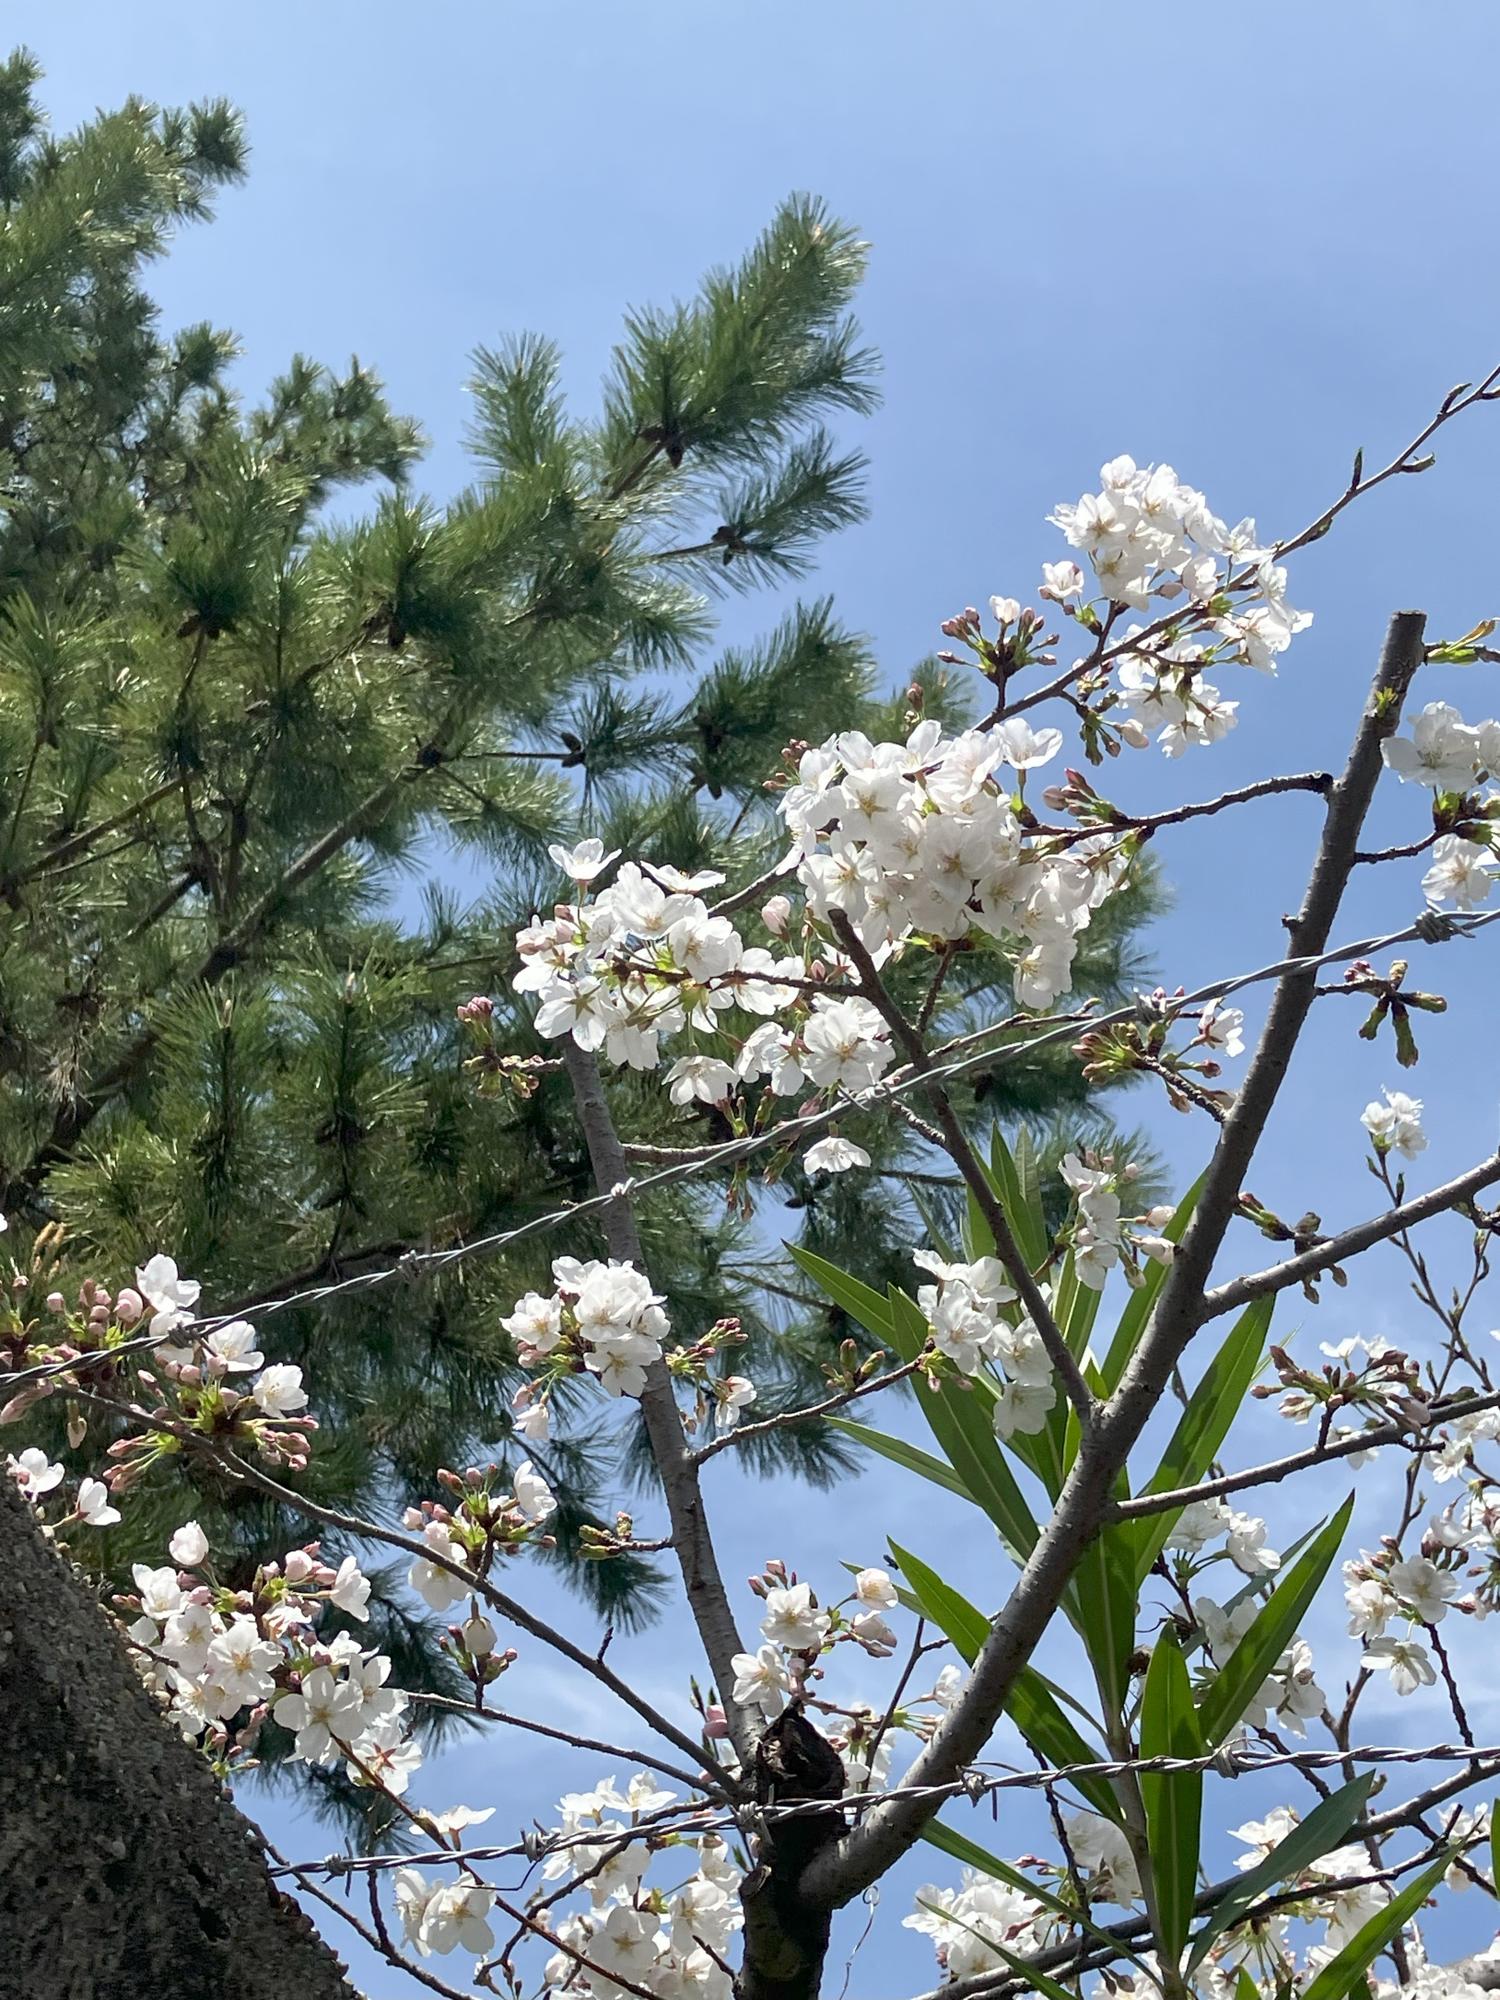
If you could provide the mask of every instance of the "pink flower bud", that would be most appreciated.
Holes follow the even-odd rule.
[[[144,1311],[144,1302],[138,1293],[132,1289],[127,1288],[120,1291],[114,1302],[115,1317],[122,1326],[129,1326],[139,1320]]]
[[[705,1735],[714,1741],[728,1737],[728,1726],[725,1711],[720,1705],[710,1705],[705,1712]]]
[[[47,1296],[46,1303],[46,1310],[55,1315],[62,1315],[67,1311],[67,1305],[64,1296],[59,1292],[54,1291]]]
[[[761,918],[767,929],[776,937],[785,937],[792,912],[791,900],[785,895],[778,894],[770,898],[761,909]]]

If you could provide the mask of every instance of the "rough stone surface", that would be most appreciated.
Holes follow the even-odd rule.
[[[42,1537],[12,1481],[0,1474],[0,1997],[32,2000],[343,2000],[356,2000],[339,1961],[269,1875],[257,1834],[228,1800],[201,1757],[161,1717],[112,1625],[78,1577]]]

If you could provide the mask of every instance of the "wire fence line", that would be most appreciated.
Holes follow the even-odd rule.
[[[1212,1774],[1229,1780],[1277,1769],[1319,1771],[1359,1764],[1375,1766],[1452,1762],[1472,1764],[1476,1783],[1500,1768],[1500,1746],[1443,1743],[1426,1746],[1355,1746],[1348,1749],[1271,1752],[1247,1747],[1223,1749],[1192,1758],[1159,1755],[1077,1763],[1035,1770],[993,1772],[977,1765],[947,1784],[852,1792],[836,1798],[746,1805],[733,1810],[689,1800],[642,1815],[629,1826],[527,1834],[507,1845],[458,1849],[444,1847],[413,1853],[363,1855],[337,1854],[272,1868],[272,1874],[364,1874],[420,1864],[469,1864],[522,1858],[531,1863],[582,1848],[592,1856],[612,1842],[624,1844],[663,1832],[756,1834],[781,1821],[864,1812],[893,1799],[947,1800],[965,1798],[975,1804],[1008,1790],[1045,1790],[1086,1780],[1109,1780],[1128,1775]]]
[[[691,1157],[508,1228],[438,1251],[408,1251],[392,1265],[289,1293],[266,1303],[199,1318],[160,1334],[148,1333],[95,1352],[113,1358],[179,1340],[187,1333],[199,1339],[253,1311],[259,1323],[291,1310],[313,1308],[390,1285],[430,1278],[471,1259],[497,1255],[513,1246],[604,1213],[623,1195],[646,1195],[813,1135],[854,1110],[865,1112],[892,1100],[1011,1062],[1063,1040],[1156,1015],[1158,1004],[1145,995],[1132,1002],[1090,1017],[1040,1025],[1036,1033],[994,1049],[969,1047],[997,1033],[1016,1031],[1016,1023],[996,1022],[948,1046],[965,1051],[921,1072],[905,1067],[856,1096],[709,1149],[695,1149]],[[1471,936],[1500,919],[1499,908],[1457,917],[1427,910],[1403,928],[1308,956],[1287,958],[1204,985],[1168,1002],[1173,1012],[1205,1005],[1267,981],[1355,960],[1410,942],[1438,943]],[[12,1388],[80,1365],[77,1357],[0,1373],[0,1387]]]

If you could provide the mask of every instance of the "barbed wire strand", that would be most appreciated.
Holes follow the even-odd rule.
[[[500,1231],[440,1251],[408,1252],[393,1265],[288,1294],[263,1304],[196,1319],[164,1333],[139,1336],[104,1350],[86,1350],[79,1356],[0,1373],[0,1385],[11,1387],[65,1372],[94,1358],[111,1359],[189,1337],[198,1340],[254,1311],[258,1323],[294,1309],[319,1307],[330,1301],[437,1274],[470,1259],[495,1255],[517,1244],[603,1213],[625,1192],[633,1197],[651,1193],[820,1131],[852,1111],[869,1111],[886,1101],[1005,1064],[1065,1039],[1134,1021],[1158,1005],[1145,995],[1103,1014],[1043,1026],[1034,1036],[993,1049],[974,1050],[922,1072],[904,1070],[853,1097],[712,1148],[606,1191]],[[1175,1012],[1223,999],[1256,984],[1369,956],[1409,942],[1438,943],[1471,936],[1500,918],[1499,909],[1456,917],[1428,910],[1404,928],[1309,956],[1289,958],[1210,983],[1163,1004]],[[954,1047],[1007,1030],[1001,1021],[974,1032]]]
[[[689,1822],[694,1832],[756,1832],[779,1821],[870,1810],[893,1799],[968,1799],[974,1803],[1004,1791],[1046,1788],[1086,1780],[1109,1781],[1127,1775],[1213,1774],[1230,1780],[1280,1768],[1314,1771],[1361,1763],[1374,1766],[1448,1762],[1471,1763],[1478,1781],[1500,1763],[1500,1746],[1442,1743],[1428,1746],[1356,1746],[1350,1749],[1267,1752],[1227,1749],[1189,1758],[1162,1755],[1076,1763],[1041,1769],[992,1773],[977,1765],[947,1783],[844,1794],[838,1798],[744,1806],[731,1814],[716,1806],[688,1801],[642,1817],[631,1827],[596,1827],[576,1832],[526,1836],[510,1845],[369,1856],[337,1855],[285,1865],[272,1873],[362,1873],[425,1863],[461,1864],[523,1858],[533,1863],[577,1847],[595,1851],[611,1839],[635,1840],[671,1825],[680,1833]]]

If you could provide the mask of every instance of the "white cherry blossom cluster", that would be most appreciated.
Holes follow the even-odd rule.
[[[1381,1099],[1369,1102],[1359,1120],[1370,1136],[1375,1151],[1382,1156],[1395,1152],[1405,1159],[1415,1159],[1427,1148],[1428,1140],[1422,1125],[1423,1102],[1404,1092],[1385,1089]]]
[[[49,1460],[46,1452],[37,1447],[28,1447],[16,1455],[6,1454],[5,1469],[25,1497],[39,1510],[47,1496],[62,1488],[67,1473],[62,1463]],[[118,1523],[122,1517],[119,1510],[112,1503],[110,1489],[102,1479],[85,1476],[78,1482],[72,1506],[55,1520],[43,1520],[42,1524],[47,1530],[64,1529],[75,1524],[102,1529]]]
[[[898,1593],[887,1571],[871,1566],[857,1572],[851,1597],[827,1610],[822,1608],[811,1584],[797,1580],[779,1561],[772,1561],[751,1586],[766,1604],[761,1627],[764,1642],[755,1654],[741,1653],[732,1658],[734,1702],[758,1708],[767,1722],[780,1714],[790,1699],[803,1693],[807,1670],[829,1644],[848,1640],[875,1658],[887,1657],[895,1650],[896,1638],[884,1615],[898,1604]],[[884,1744],[882,1770],[889,1760],[889,1744]]]
[[[993,1394],[992,1419],[997,1436],[1038,1433],[1057,1399],[1052,1367],[1033,1321],[1016,1306],[1016,1294],[997,1258],[985,1256],[968,1263],[947,1261],[932,1251],[916,1249],[912,1260],[938,1280],[917,1290],[917,1306],[927,1321],[933,1346],[962,1376],[984,1379]],[[991,1367],[1004,1369],[1001,1378],[990,1374]]]
[[[547,1856],[543,1879],[565,1885],[575,1880],[588,1906],[549,1920],[561,1947],[547,1962],[543,1977],[548,1990],[614,2000],[625,1990],[617,1981],[629,1981],[667,2000],[730,2000],[732,1980],[721,1963],[742,1920],[738,1892],[740,1869],[718,1834],[656,1833],[652,1821],[675,1803],[677,1795],[641,1771],[622,1790],[611,1776],[589,1791],[566,1795],[559,1803],[559,1833],[569,1841]],[[655,1856],[676,1874],[670,1886],[648,1885],[645,1879]]]
[[[501,1323],[516,1340],[522,1365],[544,1373],[541,1387],[526,1386],[516,1425],[528,1438],[546,1438],[548,1422],[547,1387],[566,1374],[587,1370],[609,1395],[638,1397],[645,1385],[647,1367],[662,1356],[662,1343],[670,1328],[659,1294],[652,1292],[648,1278],[631,1264],[559,1258],[552,1262],[554,1288],[549,1294],[527,1292]]]
[[[958,1888],[927,1885],[916,1891],[916,1910],[903,1919],[903,1926],[931,1937],[939,1963],[951,1979],[958,1980],[981,1974],[1004,1973],[1013,1960],[1039,1950],[1050,1935],[1049,1920],[1041,1904],[999,1880],[965,1868]]]
[[[494,1892],[476,1877],[463,1876],[452,1882],[433,1881],[413,1866],[397,1871],[393,1896],[406,1940],[423,1957],[460,1950],[477,1958],[493,1949],[496,1937],[488,1920],[494,1901]],[[435,1817],[442,1833],[455,1833],[463,1826],[484,1822],[492,1816],[493,1807],[476,1812],[460,1807],[457,1812]]]
[[[1122,739],[1141,747],[1153,727],[1163,752],[1175,757],[1191,744],[1216,742],[1234,725],[1237,707],[1202,677],[1205,666],[1223,661],[1271,673],[1294,637],[1311,623],[1311,614],[1292,608],[1286,598],[1287,573],[1257,541],[1254,521],[1246,520],[1231,529],[1212,512],[1201,492],[1181,482],[1171,466],[1140,467],[1123,455],[1101,467],[1099,491],[1056,509],[1048,518],[1085,557],[1108,606],[1141,612],[1156,608],[1154,623],[1127,627],[1112,643],[1117,699],[1129,716]],[[1083,596],[1085,579],[1075,563],[1045,565],[1042,595],[1068,607]],[[1092,630],[1099,630],[1098,613],[1081,605],[1070,613]],[[1180,608],[1180,616],[1162,615],[1166,606]]]
[[[730,1007],[768,1018],[793,1000],[797,991],[778,979],[807,977],[802,960],[746,946],[729,918],[712,915],[697,891],[722,883],[724,877],[709,870],[690,875],[673,868],[622,863],[608,888],[589,899],[590,884],[620,857],[588,839],[570,850],[554,846],[552,856],[578,887],[578,901],[558,904],[549,920],[538,919],[516,935],[521,967],[513,982],[518,992],[538,994],[537,1029],[545,1037],[569,1035],[581,1049],[602,1050],[610,1062],[644,1070],[658,1067],[662,1042],[689,1027],[710,1032]],[[702,1078],[678,1099],[707,1094]],[[684,1069],[674,1083],[694,1073]]]
[[[1077,939],[1095,911],[1123,882],[1127,863],[1119,844],[1103,834],[1064,846],[1030,838],[1001,772],[1012,772],[1016,783],[1057,755],[1063,740],[1057,728],[1035,729],[1020,717],[949,738],[933,720],[920,723],[903,743],[875,743],[859,732],[845,732],[800,756],[796,783],[782,795],[780,810],[794,841],[793,861],[811,913],[825,921],[838,911],[872,950],[896,948],[914,936],[955,943],[975,931],[1009,944],[1015,956],[1015,995],[1020,1006],[1044,1010],[1069,989]]]
[[[1349,1632],[1365,1642],[1361,1665],[1373,1671],[1385,1671],[1397,1696],[1409,1695],[1436,1682],[1436,1671],[1429,1651],[1416,1636],[1418,1628],[1434,1627],[1444,1620],[1462,1586],[1459,1575],[1424,1556],[1403,1558],[1386,1548],[1374,1554],[1365,1553],[1343,1566]]]
[[[370,1582],[350,1556],[335,1569],[319,1560],[316,1546],[291,1551],[282,1562],[262,1565],[249,1588],[235,1591],[216,1576],[207,1535],[191,1520],[172,1534],[167,1566],[134,1565],[135,1596],[123,1602],[135,1614],[127,1630],[148,1680],[168,1699],[172,1717],[186,1738],[216,1750],[247,1746],[267,1712],[294,1736],[294,1756],[318,1766],[344,1759],[350,1780],[401,1795],[422,1755],[401,1727],[407,1696],[387,1685],[392,1662],[342,1632],[323,1642],[314,1629],[325,1605],[361,1622],[367,1621]]]
[[[1412,722],[1410,734],[1391,737],[1381,745],[1384,764],[1404,783],[1414,783],[1440,795],[1456,795],[1466,800],[1458,832],[1440,831],[1432,846],[1432,862],[1422,879],[1423,894],[1432,906],[1450,904],[1467,913],[1487,901],[1498,869],[1494,844],[1500,793],[1493,790],[1476,799],[1476,788],[1500,775],[1500,721],[1490,719],[1470,726],[1450,703],[1430,702]],[[1451,801],[1440,809],[1453,825]]]

